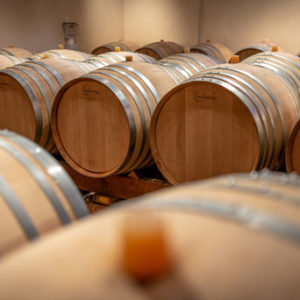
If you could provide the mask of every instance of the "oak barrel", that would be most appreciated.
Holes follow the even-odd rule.
[[[88,214],[86,206],[77,188],[61,166],[44,150],[36,144],[23,137],[12,132],[0,130],[0,214],[1,218],[0,235],[0,257],[15,249],[31,241],[35,240],[41,236]]]
[[[248,181],[258,188],[275,189],[275,198],[265,193],[258,194],[254,190],[236,191],[229,188],[223,197],[212,197],[201,194],[204,188],[201,182],[167,190],[128,202],[123,206],[85,220],[15,254],[3,261],[0,268],[0,285],[2,297],[6,299],[126,299],[131,300],[154,299],[194,299],[223,300],[242,299],[247,300],[260,299],[295,300],[300,298],[299,278],[300,274],[299,201],[299,178],[270,174],[272,178],[254,179],[245,174],[219,178],[208,183],[213,186],[223,182],[236,180],[238,185]],[[136,219],[140,222],[137,231],[146,227],[147,232],[140,235],[139,240],[147,240],[149,219],[157,219],[162,225],[162,230],[171,264],[170,270],[153,281],[140,283],[123,268],[124,253],[128,242],[125,228],[129,220]],[[276,196],[276,192],[282,190],[281,197],[295,192],[294,203],[290,205]],[[144,254],[137,248],[136,260]],[[106,228],[97,235],[95,228]],[[264,207],[257,199],[257,195],[268,207]],[[230,201],[230,195],[239,200]],[[153,260],[150,251],[148,259]],[[293,211],[288,206],[293,206]]]
[[[143,62],[124,62],[100,69],[72,81],[62,88],[55,99],[52,112],[52,126],[53,134],[57,147],[64,158],[74,169],[83,174],[92,177],[103,177],[113,174],[125,173],[131,170],[145,166],[152,162],[149,144],[149,129],[151,116],[157,104],[165,93],[175,87],[177,81],[166,70],[156,65]]]
[[[156,59],[150,56],[144,54],[132,52],[124,51],[120,51],[118,52],[107,52],[93,57],[85,61],[86,62],[94,64],[97,68],[101,68],[105,66],[124,61],[126,61],[127,57],[131,57],[132,61],[140,61],[145,62],[152,63],[156,62]]]
[[[161,41],[148,44],[136,50],[136,52],[137,52],[151,56],[159,60],[169,56],[172,55],[179,53],[183,53],[184,51],[184,47],[180,45],[170,41],[165,41],[161,40]]]
[[[158,61],[157,64],[173,68],[179,71],[183,75],[185,79],[187,79],[196,74],[207,68],[221,63],[215,59],[205,55],[198,53],[180,53],[175,55],[169,56],[165,58]]]
[[[293,172],[293,171],[299,174],[300,174],[300,114],[297,119],[295,121],[288,140],[286,151],[286,155],[285,159],[286,167],[287,172]]]
[[[107,43],[96,48],[92,51],[92,54],[97,55],[108,52],[114,52],[116,47],[118,47],[120,51],[129,51],[133,52],[139,48],[138,45],[131,41],[126,41],[122,40],[120,41],[115,41],[108,43]]]
[[[72,79],[81,76],[97,68],[91,64],[75,61],[71,61],[55,58],[51,58],[38,61],[30,61],[11,67],[5,69],[0,72],[0,129],[8,129],[18,133],[34,141],[50,152],[55,148],[54,142],[52,138],[50,124],[51,107],[55,96],[59,90],[64,84]]]
[[[286,80],[290,82],[294,87],[298,94],[300,90],[300,57],[294,55],[286,52],[273,52],[267,51],[254,55],[242,61],[245,63],[262,67],[272,70],[282,77]]]
[[[13,47],[9,47],[7,48],[0,48],[0,54],[14,56],[22,58],[26,58],[33,55],[34,54],[30,51],[22,48]]]
[[[29,59],[34,60],[36,60],[46,58],[58,58],[72,60],[79,61],[83,61],[94,56],[90,54],[80,51],[68,49],[51,49],[53,50],[49,50],[38,53],[29,57]]]
[[[150,142],[152,154],[158,167],[166,179],[171,183],[177,183],[195,180],[224,174],[240,172],[247,172],[265,167],[275,170],[280,168],[284,161],[284,151],[292,125],[299,112],[299,98],[290,84],[271,70],[250,65],[241,64],[233,65],[220,65],[199,73],[172,90],[160,101],[152,117],[150,132]]]
[[[7,55],[4,55],[0,54],[0,70],[8,67],[13,66],[15,65],[27,61],[23,58]]]
[[[239,50],[234,54],[239,55],[240,61],[242,61],[247,58],[253,55],[264,52],[268,52],[271,51],[273,46],[276,46],[277,48],[277,45],[271,42],[267,41],[258,41],[258,42],[243,48]],[[278,51],[284,51],[279,46]]]
[[[204,43],[201,43],[192,47],[191,46],[190,52],[200,53],[204,54],[216,59],[222,63],[227,63],[229,62],[232,55],[232,51],[228,48],[220,43],[215,43],[208,42]]]

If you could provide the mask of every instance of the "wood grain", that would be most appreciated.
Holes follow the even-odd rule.
[[[7,299],[29,298],[34,299],[112,299],[132,299],[136,300],[149,299],[198,299],[221,300],[243,299],[247,300],[260,299],[290,299],[295,300],[300,297],[299,281],[300,271],[300,253],[298,245],[290,240],[259,228],[194,209],[186,201],[192,197],[195,205],[203,202],[202,183],[157,193],[132,204],[99,214],[27,248],[2,262],[0,270],[0,285],[2,296]],[[157,218],[163,225],[168,252],[172,262],[170,272],[155,280],[141,284],[128,274],[122,267],[122,260],[124,253],[124,228],[127,220],[136,218],[140,221],[140,228],[144,226],[143,219],[153,218]],[[206,198],[208,202],[219,203],[232,208],[239,204],[246,209],[269,215],[275,213],[279,220],[285,220],[298,227],[299,221],[289,217],[284,208],[288,209],[288,204],[280,201],[270,198],[265,193],[260,196],[274,208],[265,208],[256,200],[257,194],[236,192],[230,188],[217,198]],[[175,198],[181,205],[181,209],[173,206]],[[235,195],[235,202],[228,205],[231,195]],[[254,180],[257,185],[268,186],[258,180]],[[299,208],[294,208],[294,215],[299,214]],[[237,180],[239,185],[239,178],[233,177]]]
[[[21,163],[12,153],[1,146],[0,149],[0,171],[1,177],[9,186],[28,215],[31,221],[37,229],[39,235],[41,236],[63,226],[62,222],[59,217],[49,198],[43,189],[40,182],[38,182],[31,172],[31,169]],[[8,204],[12,200],[5,197],[0,190],[0,213],[1,217],[0,236],[0,252],[1,256],[5,255],[23,246],[29,242],[28,238],[25,234],[25,230],[17,220],[16,216],[13,212]],[[32,154],[7,137],[0,136],[1,143],[8,145],[17,151],[28,160],[31,167],[38,168],[39,172],[43,175],[50,190],[57,198],[69,217],[71,222],[76,220],[77,218],[70,204],[70,200],[74,201],[77,199],[68,199],[65,193],[70,185],[66,185],[63,190],[47,170],[46,166],[39,163]],[[50,167],[55,168],[59,168],[58,164],[54,162]],[[57,172],[62,172],[58,169]]]
[[[66,161],[76,170],[84,175],[96,178],[117,174],[126,173],[137,168],[148,166],[152,161],[149,143],[149,129],[152,112],[163,95],[174,87],[176,83],[169,74],[157,65],[140,62],[125,62],[106,67],[75,80],[64,86],[56,98],[52,112],[52,127],[55,140],[59,150]]]
[[[152,118],[150,132],[150,141],[152,154],[157,165],[162,173],[168,181],[174,184],[228,173],[245,172],[266,167],[277,169],[283,164],[285,144],[293,123],[298,113],[298,99],[282,79],[270,70],[243,64],[237,65],[221,65],[202,72],[193,77],[193,81],[182,84],[170,91],[159,103]],[[235,90],[236,84],[242,94]],[[272,91],[271,95],[268,90]]]
[[[0,129],[5,128],[26,136],[48,150],[53,152],[54,146],[54,142],[52,138],[50,125],[51,107],[56,94],[63,84],[79,76],[87,73],[92,69],[97,68],[91,64],[80,62],[76,62],[55,58],[43,59],[37,63],[29,61],[17,66],[3,70],[0,74]],[[61,81],[57,80],[59,76]]]

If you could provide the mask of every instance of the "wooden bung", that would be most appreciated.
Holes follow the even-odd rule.
[[[230,58],[230,63],[233,64],[239,63],[239,55],[232,55],[231,60]]]
[[[155,299],[173,300],[178,299],[200,299],[217,300],[246,299],[274,299],[273,294],[278,299],[300,299],[299,279],[300,271],[299,226],[300,226],[299,193],[300,180],[298,176],[265,172],[231,175],[191,184],[167,190],[128,202],[123,205],[86,219],[76,225],[60,231],[12,255],[1,262],[0,275],[0,285],[2,299],[117,299],[134,300]],[[144,279],[144,270],[156,265],[169,265],[169,271],[162,276],[147,271],[147,282],[135,279]],[[157,254],[143,257],[148,251]],[[132,273],[132,265],[139,270]],[[140,258],[142,263],[135,264]],[[124,267],[124,262],[131,267]]]
[[[197,180],[224,174],[239,172],[247,172],[265,167],[275,170],[282,166],[284,159],[283,154],[287,139],[293,123],[299,112],[299,102],[298,97],[291,88],[281,77],[271,70],[255,66],[243,64],[214,66],[195,75],[193,79],[178,86],[165,95],[156,108],[151,120],[150,135],[151,151],[157,166],[168,181],[173,184]],[[244,90],[241,95],[240,90]]]
[[[62,167],[45,151],[42,148],[28,140],[14,133],[7,131],[0,131],[0,253],[1,257],[18,248],[62,226],[69,224],[79,218],[86,216],[88,213],[86,206],[79,192]]]
[[[159,278],[163,275],[170,269],[171,261],[169,251],[166,240],[164,227],[162,221],[157,217],[145,214],[132,213],[132,215],[127,217],[124,221],[122,233],[122,264],[125,272],[126,272],[135,279],[139,281],[147,281]]]

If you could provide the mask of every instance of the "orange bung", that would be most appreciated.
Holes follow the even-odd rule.
[[[139,281],[145,281],[154,279],[163,275],[170,269],[170,257],[166,240],[164,227],[160,219],[149,214],[145,215],[143,213],[138,215],[133,214],[125,219],[123,235],[123,253],[122,262],[124,270],[130,275]]]
[[[232,55],[230,62],[230,63],[235,64],[235,63],[239,63],[239,55]]]

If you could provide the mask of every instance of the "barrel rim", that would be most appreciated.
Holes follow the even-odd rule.
[[[289,136],[288,141],[286,148],[285,157],[286,168],[288,173],[295,171],[294,168],[292,157],[295,138],[300,129],[300,114],[295,121],[293,125]]]
[[[163,175],[168,181],[169,183],[173,184],[177,184],[179,183],[175,177],[169,172],[168,168],[164,165],[163,160],[160,159],[160,154],[157,145],[155,130],[156,130],[156,124],[161,111],[164,106],[173,95],[182,89],[192,85],[198,85],[200,81],[192,81],[190,80],[182,83],[174,88],[166,94],[164,96],[158,104],[151,119],[150,130],[150,146],[153,158],[157,166]],[[238,97],[231,91],[225,87],[215,83],[212,83],[218,86],[225,89],[229,92],[233,94],[234,97],[238,99]],[[255,129],[259,140],[260,133],[256,123],[254,119]],[[256,159],[252,170],[256,168],[254,167],[258,164],[260,155],[258,154]],[[248,111],[252,115],[248,107],[241,100],[240,102]],[[209,79],[210,84],[211,83]]]
[[[117,166],[113,169],[106,172],[94,172],[86,169],[81,166],[74,160],[72,158],[64,147],[63,142],[60,136],[58,128],[57,119],[57,115],[60,103],[64,95],[70,87],[79,82],[88,81],[93,81],[104,86],[110,90],[114,93],[111,89],[96,79],[97,78],[87,77],[87,74],[82,76],[74,79],[65,84],[59,91],[55,98],[52,106],[51,121],[52,135],[58,150],[66,161],[73,169],[77,171],[83,175],[93,178],[105,177],[111,175],[118,170],[123,161]],[[130,143],[128,143],[128,147],[124,153],[129,153]],[[128,118],[126,113],[124,109],[124,114],[128,120]],[[92,75],[92,73],[89,74]],[[129,128],[129,122],[128,125]]]

